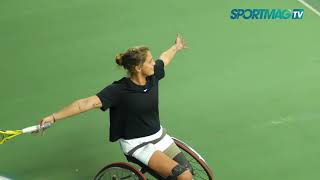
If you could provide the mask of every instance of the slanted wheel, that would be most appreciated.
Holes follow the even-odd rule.
[[[122,162],[116,162],[106,166],[99,171],[95,177],[94,180],[146,180],[146,177],[138,170],[134,167],[128,163]]]
[[[187,159],[192,167],[191,174],[192,172],[193,178],[195,180],[214,180],[212,172],[208,166],[205,160],[193,149],[185,143],[182,141],[178,139],[173,137],[173,139],[176,144]]]

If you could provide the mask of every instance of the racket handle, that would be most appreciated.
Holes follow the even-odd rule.
[[[53,124],[51,123],[48,123],[44,124],[41,128],[40,125],[36,125],[32,126],[22,129],[22,132],[25,133],[30,133],[43,129],[43,130],[48,128]]]

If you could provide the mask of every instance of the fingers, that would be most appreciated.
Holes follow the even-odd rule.
[[[55,120],[53,116],[49,116],[44,118],[39,122],[40,129],[39,127],[39,130],[34,132],[34,134],[37,134],[44,135],[44,132],[46,128],[43,127],[47,124],[51,124],[55,122]]]
[[[51,116],[46,117],[42,119],[39,123],[40,127],[42,127],[46,124],[50,123],[54,123],[55,121],[54,116],[51,115]]]
[[[45,119],[41,119],[43,120],[39,121],[39,126],[40,126],[39,130],[33,132],[30,134],[38,135],[40,132],[40,135],[43,135],[42,130],[41,126],[42,128],[43,126],[45,122],[44,123]]]
[[[175,43],[178,48],[178,50],[187,49],[189,48],[186,43],[184,39],[179,32],[178,34],[177,32],[177,35]]]
[[[44,130],[42,129],[38,129],[40,130],[35,131],[30,134],[35,135],[39,135],[39,133],[42,137],[44,134]]]
[[[42,137],[45,133],[44,134],[45,130],[44,129],[40,129],[40,134]]]
[[[189,47],[188,48],[187,44],[183,38],[182,41],[183,49],[188,49]]]
[[[51,122],[49,120],[45,118],[46,119],[42,119],[39,123],[39,124],[41,128],[46,124]]]
[[[43,124],[44,119],[42,119],[39,123],[40,127],[42,127],[44,123]]]
[[[32,134],[36,135],[40,134],[42,137],[44,134],[44,130],[43,126],[47,123],[48,123],[48,121],[45,117],[44,119],[42,119],[39,123],[40,128],[36,131],[32,132]]]
[[[178,32],[175,43],[179,43],[183,42],[183,38],[182,37]]]

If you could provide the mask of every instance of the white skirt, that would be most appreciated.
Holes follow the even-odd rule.
[[[132,155],[132,156],[148,166],[148,163],[150,159],[154,152],[158,150],[162,152],[168,148],[174,142],[173,140],[167,133],[160,141],[155,144],[150,143],[136,150]],[[130,150],[131,150],[142,143],[152,141],[161,137],[163,130],[162,126],[159,131],[153,135],[137,138],[127,140],[123,139],[119,139],[121,149],[127,156]]]

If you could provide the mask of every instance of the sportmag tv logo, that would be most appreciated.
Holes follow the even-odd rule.
[[[230,18],[233,20],[243,19],[248,20],[258,19],[263,20],[268,19],[266,20],[273,19],[271,20],[284,19],[303,19],[304,11],[304,9],[232,9]]]

